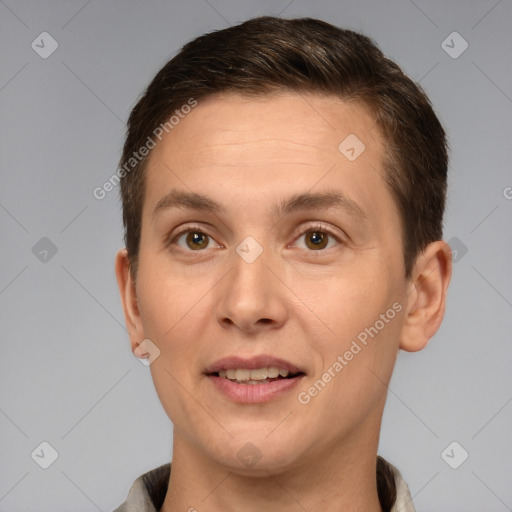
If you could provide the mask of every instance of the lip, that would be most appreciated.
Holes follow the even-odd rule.
[[[247,359],[235,356],[226,357],[218,360],[206,368],[204,373],[210,376],[214,373],[218,373],[219,371],[231,369],[248,369],[252,370],[261,368],[276,367],[280,369],[285,369],[292,373],[306,373],[304,370],[288,361],[265,354],[264,354],[248,358]],[[261,385],[248,385],[251,387],[258,387]],[[266,386],[273,384],[271,383],[263,385]]]
[[[232,401],[238,403],[260,403],[270,401],[289,392],[296,387],[305,375],[301,374],[292,378],[278,379],[265,384],[239,384],[228,379],[214,375],[208,375],[207,377],[221,393]]]
[[[216,361],[205,369],[205,373],[209,381],[213,383],[217,390],[232,401],[238,403],[257,403],[268,402],[294,389],[306,374],[304,370],[296,365],[284,359],[275,357],[267,354],[262,354],[249,358],[245,358],[234,356],[225,357]],[[222,370],[235,369],[247,369],[251,370],[270,367],[275,367],[288,370],[292,374],[299,374],[294,377],[273,380],[270,382],[259,384],[240,384],[214,374]]]

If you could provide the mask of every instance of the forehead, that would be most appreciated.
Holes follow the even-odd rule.
[[[340,145],[347,139],[357,143],[356,154],[364,147],[365,159],[380,165],[382,153],[382,141],[370,109],[360,102],[348,102],[332,96],[288,92],[273,95],[247,96],[231,94],[216,95],[199,101],[198,105],[169,133],[153,152],[157,154],[165,153],[184,169],[210,165],[252,167],[275,164],[306,164],[323,165],[334,162],[345,153],[340,152]],[[345,156],[354,157],[348,152]],[[350,150],[350,146],[341,149]]]
[[[172,129],[152,151],[147,168],[143,217],[149,215],[165,194],[175,189],[207,195],[230,206],[249,206],[252,212],[262,212],[262,204],[268,204],[269,208],[289,196],[311,191],[319,192],[336,189],[354,201],[375,218],[382,216],[382,208],[394,208],[384,178],[383,161],[385,157],[385,146],[370,109],[359,102],[347,102],[335,97],[288,92],[270,96],[216,95],[203,100]]]

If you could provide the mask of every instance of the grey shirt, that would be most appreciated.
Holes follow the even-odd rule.
[[[136,479],[130,489],[126,501],[112,512],[158,512],[162,506],[164,501],[168,486],[171,468],[171,464],[168,463],[145,473]],[[389,463],[387,463],[395,475],[397,498],[395,504],[390,512],[415,512],[415,510],[408,486],[402,477],[398,469]]]

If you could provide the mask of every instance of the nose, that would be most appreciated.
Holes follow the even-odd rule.
[[[222,286],[217,291],[220,296],[217,306],[217,320],[224,329],[236,328],[248,334],[255,334],[259,332],[281,328],[286,322],[289,315],[286,294],[287,290],[282,281],[278,279],[279,271],[269,260],[264,252],[252,262],[247,261],[237,253],[233,253],[233,266]]]

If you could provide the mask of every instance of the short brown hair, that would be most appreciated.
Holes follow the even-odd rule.
[[[320,20],[308,18],[286,19],[265,16],[249,20],[236,26],[203,35],[191,41],[159,71],[131,112],[121,162],[124,169],[121,185],[125,239],[132,275],[136,276],[141,229],[147,157],[134,161],[131,169],[125,165],[156,131],[178,109],[185,105],[219,93],[262,95],[280,91],[302,92],[336,96],[343,100],[361,101],[370,108],[388,150],[384,164],[386,181],[400,212],[405,276],[410,277],[417,255],[431,242],[441,239],[447,184],[448,146],[443,128],[422,88],[405,75],[396,63],[387,58],[370,38],[350,30],[341,29]]]

